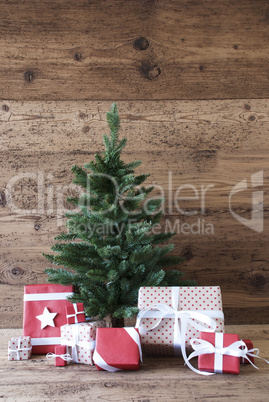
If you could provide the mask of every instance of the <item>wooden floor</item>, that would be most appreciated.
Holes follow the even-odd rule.
[[[93,366],[79,365],[69,365],[65,367],[54,367],[54,363],[43,356],[33,356],[30,361],[11,362],[7,360],[7,345],[10,337],[20,335],[21,331],[17,329],[1,329],[0,334],[1,338],[0,357],[1,362],[0,371],[0,398],[4,401],[75,401],[79,400],[92,401],[123,401],[142,402],[165,401],[212,401],[216,400],[243,401],[268,401],[269,389],[269,367],[265,362],[256,360],[259,371],[248,365],[241,366],[240,376],[228,375],[216,375],[208,378],[194,373],[184,366],[182,358],[144,358],[144,363],[140,370],[135,372],[119,372],[115,373],[99,372]],[[252,339],[254,346],[260,348],[260,356],[269,359],[269,325],[259,325],[255,326],[245,325],[243,326],[226,326],[226,332],[238,333],[240,337]]]

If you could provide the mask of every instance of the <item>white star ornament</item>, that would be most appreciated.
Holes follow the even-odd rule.
[[[54,319],[57,314],[58,313],[50,313],[47,307],[45,307],[43,313],[43,314],[36,316],[37,319],[41,321],[41,329],[45,328],[47,326],[55,327],[54,320]]]

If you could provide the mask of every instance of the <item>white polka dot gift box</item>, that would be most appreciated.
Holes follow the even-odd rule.
[[[8,344],[8,360],[25,360],[30,359],[32,349],[31,340],[30,336],[27,336],[23,337],[12,337]]]
[[[193,338],[198,338],[200,331],[224,332],[224,317],[222,309],[222,303],[220,287],[141,287],[139,290],[138,303],[139,313],[137,319],[136,326],[139,330],[141,337],[142,351],[147,355],[164,355],[168,356],[177,355],[181,355],[186,356],[186,348],[190,348],[190,340]]]
[[[103,320],[99,320],[97,321],[88,321],[83,323],[73,324],[66,324],[61,327],[61,344],[67,346],[67,351],[71,356],[74,363],[93,365],[93,355],[95,347],[96,333],[96,329],[99,327],[106,327],[106,322]]]

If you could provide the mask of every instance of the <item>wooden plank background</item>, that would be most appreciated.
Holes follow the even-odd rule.
[[[261,100],[211,101],[118,102],[122,123],[122,135],[129,139],[123,158],[127,160],[141,159],[143,163],[138,172],[152,172],[147,184],[155,184],[164,188],[166,198],[164,228],[167,220],[174,226],[176,220],[190,224],[200,221],[214,226],[214,233],[204,234],[202,224],[200,233],[179,233],[174,237],[175,253],[184,256],[186,261],[183,267],[187,277],[196,279],[200,285],[220,284],[229,321],[254,322],[253,311],[265,311],[265,316],[259,315],[259,321],[264,321],[268,315],[268,285],[269,281],[267,249],[268,239],[267,214],[265,210],[265,228],[262,233],[258,233],[236,221],[229,211],[229,193],[235,184],[246,178],[249,182],[251,174],[264,169],[264,192],[268,191],[268,157],[267,134],[269,122],[268,101]],[[102,133],[107,132],[105,113],[110,106],[110,102],[6,102],[2,106],[1,116],[2,148],[0,189],[4,200],[0,210],[2,254],[0,269],[2,278],[2,314],[7,320],[12,310],[12,324],[20,323],[23,285],[27,283],[39,283],[46,279],[43,272],[48,263],[40,254],[52,247],[54,235],[64,229],[59,193],[64,201],[67,193],[75,190],[70,187],[72,178],[70,167],[75,163],[83,165],[93,158],[94,153],[102,149]],[[173,197],[180,186],[190,184],[196,188],[201,199],[201,186],[214,186],[205,193],[205,212],[201,211],[201,200],[182,201],[180,208],[198,212],[192,216],[184,216],[174,208],[169,211],[168,172],[172,178],[171,191]],[[251,203],[251,191],[245,191],[233,199],[233,207],[241,216],[249,218]],[[193,196],[191,192],[181,194]],[[255,121],[248,118],[255,115]]]
[[[1,0],[0,49],[0,86],[2,99],[32,100],[125,99],[133,100],[188,99],[258,98],[268,97],[269,89],[268,64],[269,18],[269,6],[267,0],[225,0],[134,0],[130,1],[82,0]]]
[[[129,139],[123,156],[127,160],[141,159],[143,163],[138,172],[152,173],[146,184],[154,184],[164,189],[166,198],[163,228],[168,220],[172,226],[178,221],[191,225],[200,222],[201,233],[178,233],[174,238],[175,254],[184,256],[186,260],[182,268],[188,278],[195,278],[200,285],[220,285],[223,293],[224,309],[227,323],[268,323],[269,315],[268,198],[268,170],[269,84],[268,65],[269,7],[267,1],[186,1],[126,1],[120,0],[105,1],[67,0],[56,1],[2,0],[1,5],[0,38],[0,246],[0,326],[19,328],[22,324],[22,297],[24,284],[45,282],[43,271],[47,265],[40,253],[48,251],[54,242],[53,237],[64,228],[61,207],[68,193],[75,191],[70,185],[72,179],[70,168],[74,163],[82,165],[92,159],[95,153],[102,149],[102,134],[107,132],[105,114],[113,100],[117,100],[122,120],[122,135]],[[255,232],[235,219],[229,209],[229,194],[233,187],[246,178],[249,189],[233,197],[233,210],[245,219],[251,216],[251,175],[263,170],[263,185],[254,189],[264,192],[264,229],[262,233]],[[179,215],[172,198],[181,185],[196,186],[199,199],[180,202],[181,208],[198,213],[192,216]],[[205,209],[201,210],[201,186],[210,186],[205,195]],[[205,225],[212,225],[214,233],[202,234]],[[194,196],[191,188],[180,195]]]

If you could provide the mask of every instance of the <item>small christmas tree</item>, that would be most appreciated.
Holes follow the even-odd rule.
[[[64,269],[47,268],[45,272],[49,275],[48,282],[66,285],[72,283],[75,287],[75,293],[71,300],[73,302],[83,302],[87,316],[102,318],[110,314],[113,326],[122,326],[124,318],[133,316],[137,311],[138,290],[140,286],[152,286],[191,285],[191,281],[181,281],[182,273],[179,269],[173,270],[169,268],[180,263],[181,259],[175,256],[168,255],[174,247],[174,244],[157,245],[165,242],[172,237],[174,233],[162,233],[154,234],[154,225],[159,223],[163,212],[160,208],[163,202],[162,198],[156,198],[146,199],[155,187],[145,188],[142,184],[149,175],[145,174],[135,176],[134,169],[140,165],[139,161],[128,163],[123,162],[120,157],[123,149],[127,142],[126,138],[119,140],[120,121],[116,104],[113,104],[107,115],[107,120],[111,133],[110,137],[104,135],[105,152],[95,155],[95,160],[87,164],[83,168],[76,166],[71,167],[76,179],[72,181],[83,188],[83,194],[78,197],[69,197],[67,201],[78,207],[80,212],[70,212],[66,214],[68,233],[63,233],[54,239],[58,242],[50,249],[57,254],[43,254],[52,264],[64,266]]]

